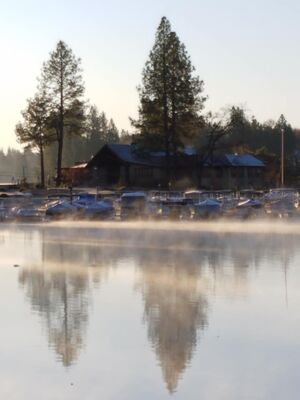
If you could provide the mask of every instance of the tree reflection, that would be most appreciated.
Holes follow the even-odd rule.
[[[248,291],[248,274],[250,267],[258,268],[267,256],[271,260],[277,260],[278,249],[284,249],[291,255],[293,251],[293,240],[278,236],[270,239],[270,235],[253,235],[249,234],[237,235],[226,235],[211,233],[200,236],[187,234],[187,237],[172,235],[173,240],[172,247],[180,250],[161,249],[164,242],[163,235],[160,239],[160,250],[152,251],[148,249],[140,250],[137,262],[139,266],[139,280],[137,286],[143,295],[145,319],[148,327],[148,336],[155,352],[163,373],[163,377],[169,392],[174,393],[185,370],[191,361],[199,340],[199,334],[208,326],[209,310],[209,300],[215,295],[232,298],[245,297]],[[159,241],[156,235],[155,242]]]
[[[121,261],[125,261],[138,269],[136,287],[142,294],[144,309],[144,319],[147,326],[148,337],[160,365],[165,383],[169,392],[174,393],[183,374],[191,362],[201,337],[209,323],[209,312],[213,305],[214,296],[228,297],[234,299],[247,296],[249,289],[249,271],[260,267],[267,257],[269,266],[279,260],[278,253],[283,256],[285,272],[298,243],[290,237],[266,235],[205,233],[201,232],[158,232],[136,229],[132,231],[115,229],[93,230],[51,230],[43,232],[40,262],[20,271],[19,279],[33,308],[43,319],[50,347],[54,349],[60,362],[67,367],[75,363],[84,345],[93,287],[108,279],[111,268],[117,268]]]
[[[168,251],[151,254],[145,253],[145,257],[140,267],[140,279],[138,285],[142,292],[144,301],[145,318],[148,325],[148,335],[159,361],[167,388],[171,394],[175,391],[179,380],[190,361],[197,344],[197,332],[203,330],[207,325],[207,315],[208,309],[206,281],[202,275],[200,265],[194,262],[186,263],[187,259],[178,253]]]
[[[42,245],[42,259],[40,264],[21,270],[19,276],[19,281],[26,291],[26,296],[31,303],[33,310],[43,317],[49,342],[49,346],[55,350],[59,361],[66,367],[72,365],[76,360],[81,350],[84,346],[84,338],[87,328],[89,307],[91,300],[92,283],[99,283],[106,278],[107,270],[100,249],[70,244],[50,241],[45,236]]]
[[[72,365],[77,358],[83,344],[83,335],[85,332],[88,319],[88,305],[89,301],[87,280],[81,276],[71,276],[67,271],[57,272],[52,272],[40,270],[33,268],[22,271],[19,278],[20,282],[26,289],[26,295],[30,299],[33,309],[39,313],[44,318],[50,347],[53,347],[57,354],[58,358],[66,367]]]

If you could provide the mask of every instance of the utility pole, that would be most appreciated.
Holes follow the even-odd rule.
[[[282,126],[281,131],[281,187],[284,187],[284,129]]]

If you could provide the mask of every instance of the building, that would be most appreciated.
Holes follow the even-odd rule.
[[[131,187],[152,188],[167,187],[169,179],[173,188],[183,189],[194,187],[209,189],[229,189],[262,188],[264,184],[264,176],[265,164],[252,155],[247,154],[243,155],[230,154],[220,155],[204,161],[199,153],[195,151],[186,151],[176,155],[171,155],[169,173],[167,166],[167,158],[164,151],[142,151],[134,145],[116,144],[108,144],[103,146],[87,164],[72,167],[64,173],[75,184],[80,183],[86,185],[114,187]]]
[[[138,149],[135,145],[115,144],[108,144],[103,146],[100,150],[89,162],[86,167],[90,172],[91,181],[101,185],[112,185],[127,186],[151,188],[166,187],[168,183],[167,162],[165,151],[147,151]],[[170,157],[173,165],[171,169],[172,179],[173,183],[181,181],[189,181],[190,184],[194,184],[197,180],[197,170],[196,166],[197,162],[197,158],[182,154],[175,157]]]
[[[255,188],[259,189],[264,187],[265,163],[250,154],[225,154],[215,158],[212,162],[208,162],[203,165],[201,177],[201,186],[211,189],[238,189]]]
[[[62,180],[63,182],[68,184],[72,184],[75,186],[79,185],[83,182],[89,179],[89,172],[86,168],[87,164],[86,162],[84,163],[80,162],[70,167],[66,167],[62,168]]]

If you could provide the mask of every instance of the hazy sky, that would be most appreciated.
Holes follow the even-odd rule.
[[[13,128],[21,117],[20,111],[26,107],[26,99],[34,95],[42,63],[48,59],[58,40],[62,39],[72,48],[76,56],[81,57],[87,98],[109,117],[113,118],[119,128],[130,129],[128,116],[136,117],[138,104],[136,87],[141,81],[141,72],[154,41],[155,32],[162,16],[166,16],[186,47],[198,74],[205,83],[205,93],[210,97],[205,109],[215,111],[230,105],[245,105],[250,115],[254,115],[261,121],[278,118],[282,112],[293,125],[300,127],[300,1],[294,0],[154,0],[150,1],[140,0],[0,0],[1,85],[0,96],[1,117],[0,122],[1,136],[0,147],[17,146]]]

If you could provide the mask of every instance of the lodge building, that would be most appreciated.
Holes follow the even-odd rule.
[[[65,181],[74,185],[87,185],[111,187],[130,187],[153,188],[166,187],[169,179],[172,188],[181,189],[189,188],[222,189],[238,189],[253,188],[258,189],[264,187],[264,177],[265,163],[250,154],[239,155],[235,154],[223,154],[204,161],[198,153],[194,150],[185,151],[175,156],[171,155],[169,159],[169,167],[167,167],[167,158],[164,151],[142,151],[134,145],[118,144],[105,144],[89,162],[64,169],[64,177]]]

